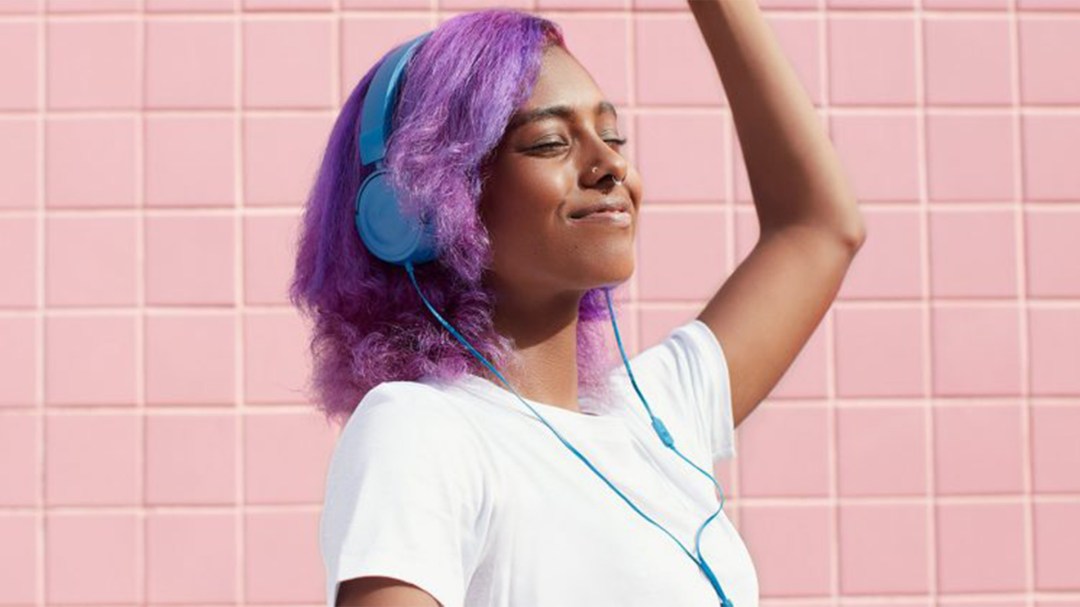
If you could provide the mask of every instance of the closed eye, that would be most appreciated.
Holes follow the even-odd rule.
[[[552,148],[567,145],[560,142],[552,142],[543,144],[529,148],[532,150],[538,150]],[[623,146],[628,142],[628,138],[613,138],[605,139],[606,142],[619,146]]]

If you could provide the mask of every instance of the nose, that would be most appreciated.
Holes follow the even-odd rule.
[[[628,174],[628,164],[621,154],[616,154],[614,158],[609,157],[593,164],[590,170],[590,176],[594,178],[598,177],[605,178],[610,175],[614,181],[615,185],[621,185],[626,181]]]
[[[616,184],[616,185],[620,185],[623,183],[624,179],[617,178],[614,174],[610,173],[612,177]],[[598,169],[595,165],[592,169],[593,174],[594,173],[598,172]]]

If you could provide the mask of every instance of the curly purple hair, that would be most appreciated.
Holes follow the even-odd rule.
[[[385,162],[406,211],[429,213],[435,222],[439,259],[415,267],[416,279],[434,308],[498,369],[515,361],[513,341],[493,330],[494,293],[482,281],[492,253],[487,231],[479,216],[478,203],[488,168],[512,114],[528,100],[539,74],[543,50],[552,45],[567,46],[557,23],[516,9],[494,9],[461,14],[441,23],[411,57],[395,109]],[[314,391],[314,402],[328,420],[343,424],[369,390],[385,381],[431,379],[447,380],[482,371],[483,365],[429,314],[402,267],[379,260],[365,249],[355,229],[353,204],[360,184],[374,168],[359,164],[356,138],[364,96],[386,53],[360,80],[338,114],[307,201],[300,230],[294,273],[289,288],[290,301],[313,322],[310,350],[314,361],[310,389]],[[609,319],[603,290],[591,289],[581,297],[577,335],[579,389],[588,394],[603,394],[608,360],[603,322]]]

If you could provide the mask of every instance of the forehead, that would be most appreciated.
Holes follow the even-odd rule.
[[[589,116],[595,113],[599,115],[608,114],[613,118],[618,117],[614,106],[607,101],[595,81],[585,68],[569,53],[556,44],[545,50],[539,75],[531,96],[527,101],[511,118],[507,131],[518,128],[529,122],[552,116],[567,117],[566,112],[548,111],[553,108],[560,107]]]
[[[526,107],[535,107],[557,101],[569,101],[568,96],[587,96],[601,97],[601,93],[593,78],[577,59],[559,45],[552,45],[544,51],[537,82]]]

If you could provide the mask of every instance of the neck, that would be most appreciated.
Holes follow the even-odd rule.
[[[563,293],[545,298],[519,294],[504,290],[499,292],[493,318],[495,331],[514,340],[518,364],[499,371],[522,397],[579,412],[578,399],[577,337],[578,309],[582,293]],[[485,375],[498,385],[505,387],[501,380],[485,368]]]

